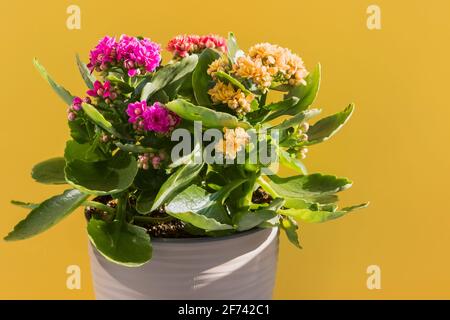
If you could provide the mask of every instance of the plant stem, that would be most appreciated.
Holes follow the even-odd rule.
[[[134,220],[138,222],[151,223],[157,223],[170,221],[174,219],[174,218],[170,216],[158,218],[157,217],[143,216],[134,216]]]
[[[122,222],[124,222],[126,217],[127,197],[127,194],[126,193],[121,195],[120,196],[117,200],[118,200],[117,204],[116,215],[115,220]]]
[[[83,202],[83,205],[89,207],[93,207],[99,210],[104,211],[110,214],[115,214],[116,210],[115,209],[104,204],[99,202],[93,201],[87,201]]]

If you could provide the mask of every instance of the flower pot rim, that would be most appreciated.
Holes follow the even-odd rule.
[[[236,233],[235,234],[218,237],[208,237],[186,238],[151,238],[152,243],[178,243],[176,244],[185,243],[197,243],[214,242],[228,240],[243,237],[270,229],[277,229],[277,227],[265,228],[257,228],[259,227],[249,230],[245,231]]]

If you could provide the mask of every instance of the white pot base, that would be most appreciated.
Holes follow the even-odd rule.
[[[89,250],[96,299],[224,299],[228,300],[249,299],[271,299],[275,278],[278,250],[278,228],[271,229],[260,229],[222,238],[164,239],[157,239],[152,241],[153,249],[153,257],[149,262],[140,267],[126,267],[117,265],[107,260],[89,243]]]

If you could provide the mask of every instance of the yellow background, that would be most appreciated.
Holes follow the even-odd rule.
[[[441,0],[401,1],[377,0],[382,16],[382,30],[369,31],[366,26],[366,8],[374,2],[361,0],[329,1],[320,0],[264,1],[123,1],[41,1],[2,1],[0,7],[1,52],[1,150],[0,234],[4,236],[27,211],[8,204],[10,199],[39,201],[61,191],[62,187],[33,184],[29,173],[32,165],[42,160],[62,154],[68,133],[64,103],[55,95],[33,67],[31,61],[35,55],[56,79],[73,93],[81,96],[85,89],[74,62],[74,54],[78,51],[85,60],[90,50],[103,35],[144,35],[164,45],[173,36],[180,33],[218,33],[224,35],[229,31],[234,31],[242,48],[246,49],[254,43],[265,41],[288,47],[302,56],[310,70],[319,60],[323,67],[323,82],[316,105],[329,114],[342,109],[350,102],[356,102],[356,112],[346,127],[330,141],[312,148],[306,162],[311,172],[319,171],[351,177],[355,186],[343,195],[344,205],[371,200],[371,208],[325,224],[301,225],[300,236],[304,250],[295,249],[282,237],[275,297],[280,299],[313,298],[450,298],[450,215],[448,202],[450,120],[449,91],[449,25],[450,2]],[[28,241],[0,244],[0,298],[93,299],[88,259],[84,217],[80,210],[49,231]],[[66,267],[72,264],[80,265],[82,272],[82,290],[66,290]],[[382,290],[368,290],[366,268],[373,264],[381,266]],[[68,30],[66,9],[72,3],[81,7],[81,30]]]

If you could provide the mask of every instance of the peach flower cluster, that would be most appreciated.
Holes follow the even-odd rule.
[[[226,158],[231,159],[236,159],[237,153],[243,149],[249,143],[250,137],[247,133],[243,128],[237,127],[239,128],[232,129],[224,128],[224,138],[219,141],[215,146],[215,150],[223,154]]]
[[[255,98],[253,94],[246,94],[240,89],[235,89],[231,83],[226,84],[219,80],[218,80],[213,88],[211,88],[208,92],[214,104],[218,104],[222,103],[226,105],[233,110],[238,114],[243,114],[247,113],[251,111],[251,103]]]

